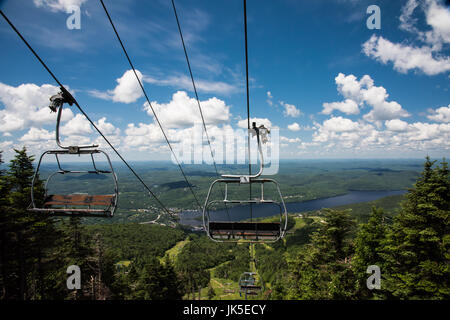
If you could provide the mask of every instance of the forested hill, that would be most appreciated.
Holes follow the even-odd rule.
[[[290,214],[288,223],[289,229],[285,239],[272,244],[222,244],[210,241],[203,232],[193,233],[187,229],[150,224],[120,223],[90,225],[82,224],[80,218],[56,219],[28,212],[30,186],[33,173],[32,157],[28,156],[25,150],[18,150],[16,157],[0,174],[0,233],[2,256],[0,267],[0,298],[8,299],[240,299],[238,281],[241,274],[248,271],[255,271],[263,289],[253,298],[264,299],[450,299],[449,241],[450,225],[450,181],[447,163],[426,160],[406,195],[338,208]],[[66,268],[71,265],[78,265],[83,272],[81,290],[68,290]],[[367,268],[375,264],[381,269],[382,283],[380,289],[372,290],[367,289]]]

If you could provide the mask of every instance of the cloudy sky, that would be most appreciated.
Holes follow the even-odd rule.
[[[282,158],[297,159],[326,158],[417,158],[450,156],[450,7],[442,0],[371,1],[339,0],[296,1],[292,0],[265,1],[247,0],[248,17],[251,117],[280,130]],[[166,144],[99,2],[94,0],[2,0],[0,5],[3,10],[115,146],[130,160],[150,160],[171,159]],[[177,7],[208,130],[213,134],[246,126],[246,115],[243,15],[242,0],[176,0]],[[104,1],[131,56],[155,110],[171,141],[175,144],[186,136],[200,118],[170,1],[116,1]],[[4,20],[0,18],[0,148],[8,161],[14,148],[26,146],[36,155],[54,146],[55,114],[48,111],[49,97],[58,92],[57,86]],[[62,137],[65,143],[104,143],[77,110],[68,108],[63,114]],[[381,30],[367,29],[367,7],[375,3],[381,8]],[[66,27],[70,5],[81,5],[81,28],[71,30]]]

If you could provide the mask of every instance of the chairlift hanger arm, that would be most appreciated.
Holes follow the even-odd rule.
[[[68,103],[71,107],[76,102],[72,95],[63,87],[60,87],[61,92],[55,95],[50,98],[51,103],[49,107],[53,113],[57,111],[56,136],[56,143],[60,148],[69,150],[71,154],[72,153],[77,154],[81,149],[96,148],[99,146],[94,144],[93,145],[79,146],[63,146],[60,141],[60,124],[64,103]]]
[[[270,131],[262,125],[257,127],[255,121],[251,124],[253,125],[252,129],[249,129],[249,134],[256,135],[257,141],[258,150],[259,158],[260,163],[259,170],[256,174],[251,175],[235,175],[229,174],[222,175],[223,178],[230,178],[235,179],[239,178],[240,183],[250,183],[250,181],[257,178],[262,175],[264,168],[264,158],[261,143],[267,142],[267,135]],[[250,144],[250,139],[249,142]],[[249,147],[250,150],[250,146]]]

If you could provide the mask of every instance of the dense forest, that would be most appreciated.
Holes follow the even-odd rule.
[[[257,272],[264,286],[259,299],[450,299],[450,189],[449,170],[446,162],[437,163],[426,157],[422,171],[404,197],[390,197],[382,201],[289,215],[289,233],[283,240],[272,244],[223,244],[212,242],[202,233],[195,233],[180,226],[173,227],[150,224],[128,223],[86,224],[79,218],[54,218],[29,212],[31,180],[34,172],[33,159],[25,149],[16,150],[15,158],[8,164],[0,163],[0,300],[21,300],[70,299],[74,300],[105,299],[240,299],[237,286],[240,275],[252,267]],[[67,269],[71,265],[79,266],[82,273],[80,290],[69,290],[66,285]],[[381,289],[367,289],[367,266],[377,265],[381,271]],[[38,200],[43,198],[43,183],[38,185]],[[172,184],[161,188],[175,188]]]

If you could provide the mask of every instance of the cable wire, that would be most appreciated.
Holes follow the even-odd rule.
[[[117,155],[125,164],[146,189],[156,200],[163,210],[171,216],[173,216],[173,213],[169,211],[159,199],[146,184],[141,178],[128,163],[117,150],[109,141],[90,118],[84,111],[73,96],[71,96],[75,105],[76,105],[79,110],[102,137]],[[38,60],[51,76],[60,87],[60,88],[68,93],[67,89],[63,85],[35,51],[27,41],[13,24],[4,13],[1,9],[0,12],[1,15],[12,28],[21,39],[28,48]]]
[[[174,0],[171,0],[173,9],[177,24],[179,33],[181,40],[186,60],[191,80],[193,88],[196,98],[198,107],[201,117],[205,133],[209,147],[215,170],[216,174],[219,178],[221,177],[218,171],[211,144],[206,125],[200,102],[197,91],[190,63],[189,58],[185,44],[183,35],[176,8]],[[228,219],[231,220],[227,204],[225,202],[226,212],[227,210]],[[223,195],[225,199],[224,191],[221,189]]]
[[[135,75],[140,87],[143,92],[148,104],[151,109],[154,116],[163,134],[163,135],[176,162],[197,204],[201,211],[203,211],[202,206],[199,201],[189,182],[185,173],[173,149],[158,117],[143,86],[141,81],[138,76],[134,66],[119,35],[117,31],[110,15],[103,1],[104,0],[100,0],[101,3],[111,25],[118,40],[129,63],[129,64],[133,71]]]
[[[251,175],[251,156],[250,141],[251,143],[250,132],[251,127],[250,124],[250,111],[249,92],[249,88],[248,53],[248,47],[247,24],[247,17],[246,0],[243,0],[244,22],[245,47],[245,56],[246,78],[246,93],[247,113],[248,135],[248,151],[249,171],[249,175]],[[249,198],[251,201],[252,195],[252,188],[250,182],[249,187]],[[250,208],[251,222],[252,220],[252,205],[250,202]]]

